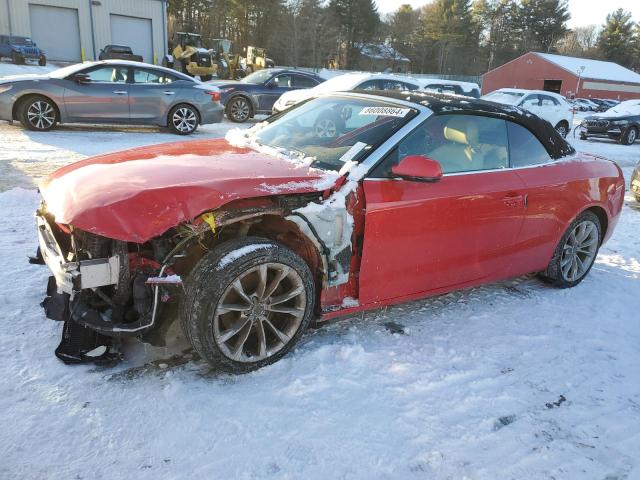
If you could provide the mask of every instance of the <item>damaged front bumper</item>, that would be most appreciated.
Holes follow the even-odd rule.
[[[66,261],[64,254],[47,220],[43,215],[37,214],[36,219],[40,252],[42,259],[52,273],[57,285],[57,294],[65,293],[69,295],[71,300],[82,290],[118,284],[121,261],[120,257],[116,255],[106,258],[77,261]]]

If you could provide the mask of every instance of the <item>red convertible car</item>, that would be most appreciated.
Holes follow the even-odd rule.
[[[174,143],[141,148],[87,159],[58,170],[39,186],[43,201],[36,215],[40,247],[32,262],[46,263],[52,273],[43,305],[48,317],[66,322],[57,355],[68,363],[100,360],[117,354],[118,337],[133,336],[156,341],[174,319],[179,318],[186,337],[201,356],[222,371],[245,372],[276,361],[292,348],[310,322],[536,272],[544,281],[561,288],[577,286],[589,272],[600,247],[613,232],[623,204],[624,184],[620,168],[609,160],[575,152],[548,123],[520,109],[452,96],[406,92],[351,92],[318,97],[275,116],[249,130],[232,130],[225,139]]]

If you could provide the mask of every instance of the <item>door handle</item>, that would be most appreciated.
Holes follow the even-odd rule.
[[[166,95],[175,95],[175,92],[173,91],[164,91],[163,93]]]
[[[121,95],[126,95],[127,93],[127,91],[123,91],[117,90],[113,92],[114,94]]]

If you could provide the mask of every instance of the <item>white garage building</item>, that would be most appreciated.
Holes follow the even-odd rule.
[[[32,38],[45,53],[49,60],[72,62],[97,59],[101,49],[108,44],[117,44],[128,45],[148,63],[160,63],[165,53],[167,46],[166,0],[0,0],[0,34],[27,36]]]

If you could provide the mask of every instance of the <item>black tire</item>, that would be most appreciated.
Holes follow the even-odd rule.
[[[633,143],[637,140],[638,136],[638,130],[635,126],[631,126],[633,127],[628,128],[622,136],[620,140],[620,144],[621,143],[628,146],[633,145]]]
[[[11,57],[13,63],[17,65],[21,65],[25,63],[25,60],[23,56],[15,52],[12,52]]]
[[[586,140],[589,138],[586,135],[580,134],[579,138],[581,139],[579,140]]]
[[[236,96],[227,101],[225,108],[225,112],[228,119],[235,123],[243,123],[253,116],[253,109],[250,100],[243,96]]]
[[[59,116],[57,107],[53,101],[45,97],[37,95],[32,95],[20,101],[17,110],[17,115],[18,119],[25,128],[35,131],[48,131],[52,129],[59,120]]]
[[[47,62],[46,57],[43,55],[41,55],[38,60],[38,65],[42,66],[46,66]]]
[[[634,194],[634,199],[635,197],[636,202],[640,203],[640,194]]]
[[[188,135],[193,133],[197,128],[200,122],[199,112],[192,106],[188,104],[178,104],[171,109],[168,115],[167,124],[170,130],[174,133],[180,135]]]
[[[306,262],[288,248],[266,239],[255,237],[229,240],[218,246],[204,256],[195,267],[185,282],[185,292],[182,299],[180,315],[183,331],[195,350],[215,368],[230,373],[243,373],[255,370],[277,361],[293,348],[310,322],[314,312],[315,290],[312,274]],[[238,291],[232,286],[241,279],[240,287],[247,290],[245,297],[237,296],[240,304],[253,288],[250,275],[259,275],[253,270],[262,265],[266,269],[269,264],[291,269],[272,292],[287,291],[290,275],[299,283],[290,283],[300,290],[297,296],[279,305],[295,302],[297,314],[274,313],[264,310],[259,314],[253,310],[261,297],[256,291],[250,295],[252,302],[248,313],[230,311],[220,314],[218,309],[223,299],[228,301],[230,293]],[[285,331],[287,322],[294,322],[295,331],[288,330],[287,341],[278,340],[271,325],[277,325]],[[228,344],[232,341],[242,357],[231,358]],[[266,340],[263,357],[259,351],[260,331]],[[278,274],[268,277],[269,269],[264,284],[271,288]],[[246,253],[236,257],[234,253],[243,248],[247,249]],[[274,297],[270,294],[265,301],[269,303]],[[230,322],[221,329],[222,322]],[[227,334],[227,341],[221,338]],[[269,349],[269,341],[274,342]],[[229,337],[229,331],[235,332]],[[238,307],[237,303],[229,306]]]
[[[599,218],[592,211],[585,211],[578,216],[569,226],[563,235],[546,270],[539,275],[546,282],[558,288],[570,288],[576,286],[587,276],[593,265],[597,256],[603,236],[602,228]],[[585,222],[595,225],[597,232],[597,241],[594,246],[595,251],[586,268],[577,278],[570,279],[562,272],[563,262],[563,254],[568,247],[570,249],[568,241],[572,233]]]
[[[211,80],[212,80],[213,76],[211,75],[200,75],[200,80],[203,82],[207,82]]]
[[[566,138],[569,132],[569,123],[563,120],[558,123],[555,127],[556,131],[564,138]]]

